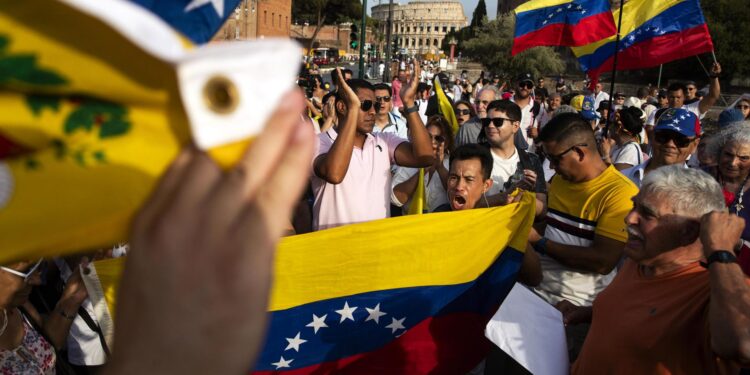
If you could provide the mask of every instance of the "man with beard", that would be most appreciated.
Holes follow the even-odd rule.
[[[404,114],[413,141],[409,142],[391,133],[372,133],[378,104],[376,100],[373,85],[363,80],[352,80],[342,83],[336,98],[337,127],[319,135],[319,148],[314,159],[311,181],[314,195],[313,212],[313,230],[320,230],[348,224],[385,218],[389,216],[392,164],[410,167],[427,167],[433,163],[432,141],[419,115],[416,98],[420,66],[416,64],[410,80],[405,84],[400,93],[405,105]]]
[[[744,227],[744,220],[726,211],[721,186],[705,172],[673,165],[659,168],[647,175],[640,191],[633,199],[633,208],[625,219],[629,238],[623,252],[627,257],[613,282],[596,299],[592,307],[576,307],[566,301],[557,304],[569,326],[590,320],[591,327],[578,360],[572,365],[571,374],[737,374],[739,365],[750,365],[750,286],[737,261],[734,251]]]
[[[654,130],[654,136],[652,142],[652,158],[634,167],[623,170],[620,172],[640,187],[641,182],[646,174],[662,166],[671,165],[680,165],[687,168],[686,162],[689,156],[694,153],[700,140],[700,123],[696,115],[685,109],[669,108],[660,118]]]
[[[534,89],[534,82],[531,74],[526,73],[517,77],[517,89],[511,100],[521,108],[522,116],[519,133],[524,137],[524,143],[527,145],[526,150],[534,143],[535,132],[538,128],[538,118],[541,110],[541,106],[538,102],[534,101],[531,95]]]

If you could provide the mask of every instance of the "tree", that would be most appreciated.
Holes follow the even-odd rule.
[[[294,0],[292,4],[292,18],[297,21],[308,22],[316,26],[309,42],[309,49],[312,49],[318,34],[322,28],[327,23],[356,22],[361,18],[362,10],[362,3],[357,0]]]
[[[470,27],[473,33],[479,28],[486,24],[487,20],[487,12],[486,5],[484,0],[479,0],[479,1],[473,13],[471,22]]]
[[[461,48],[464,55],[480,63],[489,71],[510,76],[528,72],[536,76],[559,74],[565,70],[565,64],[551,47],[538,47],[527,50],[515,56],[511,56],[511,52],[513,37],[513,22],[512,18],[499,17],[497,20],[491,21],[478,29],[475,37],[464,42]]]

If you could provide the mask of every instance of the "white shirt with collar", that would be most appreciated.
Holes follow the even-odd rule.
[[[533,98],[529,97],[529,104],[521,108],[522,116],[519,131],[523,136],[530,149],[533,147],[533,140],[529,137],[528,133],[528,129],[533,126],[538,126],[538,119],[534,117],[534,115],[532,112],[534,106],[534,102]],[[511,98],[511,102],[512,100],[515,104],[515,98]],[[540,112],[541,114],[541,107]]]
[[[602,101],[606,101],[610,99],[610,97],[606,92],[602,91],[601,91],[597,94],[592,94],[594,101],[594,108],[596,111],[599,107],[599,106]]]
[[[377,124],[373,127],[372,133],[378,133],[382,132],[395,134],[404,140],[408,140],[408,128],[405,119],[399,114],[395,113],[392,111],[388,113],[388,123],[383,129],[379,128]]]

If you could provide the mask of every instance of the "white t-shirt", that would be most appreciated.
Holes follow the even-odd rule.
[[[612,161],[612,164],[628,164],[632,166],[636,166],[642,163],[642,155],[640,147],[636,142],[631,142],[620,146],[615,146],[611,149],[610,153],[610,157]]]
[[[520,122],[520,126],[518,131],[521,132],[525,140],[529,146],[529,150],[531,150],[533,146],[533,139],[529,138],[528,129],[533,126],[537,126],[538,122],[533,113],[534,101],[530,100],[527,106],[521,108],[522,118]],[[515,97],[511,100],[515,103]]]
[[[490,152],[493,158],[493,167],[491,175],[493,182],[492,187],[488,190],[487,195],[494,195],[503,191],[503,186],[517,170],[520,159],[518,151],[514,149],[514,153],[510,158],[506,159],[499,156],[493,151]]]

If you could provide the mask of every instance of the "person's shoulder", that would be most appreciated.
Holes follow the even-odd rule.
[[[632,180],[612,166],[609,166],[605,172],[606,176],[605,177],[609,188],[619,193],[627,193],[632,195],[626,195],[625,198],[629,200],[632,196],[638,193],[638,187],[634,184]],[[636,168],[635,166],[630,168]]]
[[[449,203],[445,203],[445,204],[439,206],[431,212],[434,212],[432,213],[447,212],[452,212],[452,209]]]

